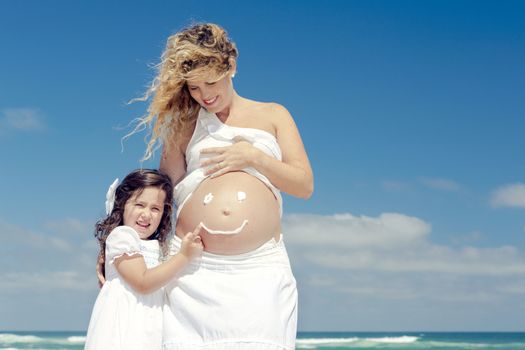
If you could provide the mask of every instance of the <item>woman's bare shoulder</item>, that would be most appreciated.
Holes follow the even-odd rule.
[[[281,128],[283,124],[283,122],[289,118],[289,113],[282,105],[272,102],[262,102],[251,100],[245,100],[243,111],[245,123],[247,123],[241,126],[250,127],[255,127],[267,131],[275,136]]]
[[[282,105],[278,103],[274,102],[268,102],[250,101],[250,109],[253,116],[260,117],[271,120],[273,122],[279,122],[279,120],[292,118],[287,109]]]

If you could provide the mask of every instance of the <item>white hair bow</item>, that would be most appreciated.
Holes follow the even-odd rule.
[[[114,205],[115,199],[115,194],[119,183],[119,179],[117,177],[111,185],[110,185],[106,194],[106,203],[105,201],[106,214],[109,215],[112,213]]]

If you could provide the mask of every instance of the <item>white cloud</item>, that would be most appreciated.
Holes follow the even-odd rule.
[[[19,272],[5,272],[0,275],[0,279],[2,283],[0,287],[0,291],[11,290],[37,290],[47,292],[54,290],[64,290],[83,291],[91,289],[95,286],[95,274],[90,278],[84,274],[73,270],[66,270],[64,271],[49,271],[37,273],[33,272],[27,272],[23,273]]]
[[[303,324],[315,324],[316,319],[331,319],[340,308],[352,308],[352,317],[341,314],[338,321],[351,326],[354,318],[367,320],[372,324],[383,324],[390,314],[397,314],[404,308],[421,305],[413,315],[432,325],[425,314],[438,310],[443,317],[450,320],[457,318],[456,311],[490,313],[488,306],[503,310],[513,306],[517,299],[525,297],[525,285],[516,281],[525,280],[525,256],[514,246],[477,247],[471,244],[458,248],[433,243],[431,239],[431,224],[422,219],[399,213],[384,213],[374,217],[347,214],[325,215],[293,214],[283,216],[283,230],[286,244],[303,299]],[[381,305],[381,315],[372,316],[369,309]],[[322,301],[323,306],[319,307],[309,304]],[[335,320],[330,327],[337,327]]]
[[[441,318],[451,324],[457,320],[458,309],[467,315],[474,313],[480,317],[490,317],[492,310],[515,310],[513,306],[525,297],[525,266],[525,256],[513,246],[479,247],[466,245],[457,249],[431,242],[432,225],[423,219],[399,213],[384,213],[377,216],[360,216],[344,213],[331,215],[292,214],[283,216],[283,230],[287,248],[299,287],[301,327],[319,327],[321,319],[325,329],[338,329],[342,327],[362,328],[397,324],[399,312],[411,311],[411,319],[427,322],[405,323],[399,326],[412,329],[422,326],[434,329],[440,325],[427,316],[439,311]],[[95,239],[84,231],[92,225],[72,218],[45,223],[38,231],[11,224],[0,218],[0,238],[8,247],[0,257],[0,282],[0,309],[7,309],[7,302],[2,300],[17,301],[28,310],[44,307],[49,296],[60,295],[66,304],[78,299],[83,308],[79,315],[85,320],[89,319],[89,308],[97,292],[95,262],[98,247]],[[60,315],[66,319],[69,311],[65,309]],[[472,318],[455,322],[460,326]],[[516,320],[522,314],[516,310]]]
[[[451,238],[451,242],[452,242],[457,245],[467,245],[476,243],[481,241],[485,238],[485,234],[483,232],[476,230],[463,234],[459,234],[453,235],[455,236]]]
[[[412,299],[418,295],[406,285],[398,288],[385,288],[385,286],[376,286],[359,284],[347,287],[343,287],[339,289],[339,291],[345,293],[356,296],[356,295],[367,296],[373,295],[376,298],[380,298],[389,300]]]
[[[513,282],[503,286],[500,286],[499,289],[503,292],[511,294],[514,294],[525,295],[525,282],[521,280],[522,281],[513,281]]]
[[[9,223],[0,218],[0,238],[3,242],[7,242],[8,249],[0,257],[0,265],[4,267],[0,275],[1,285],[0,290],[21,288],[21,293],[24,288],[58,289],[75,289],[78,283],[83,286],[86,279],[93,280],[94,274],[96,254],[98,250],[95,238],[90,239],[83,234],[60,236],[53,231],[50,233],[45,230],[33,230]]]
[[[303,258],[315,265],[331,269],[410,273],[438,273],[473,276],[498,276],[525,275],[525,259],[516,248],[509,246],[482,248],[467,246],[461,249],[455,249],[445,246],[433,244],[429,239],[431,225],[418,218],[396,213],[383,213],[377,217],[355,216],[348,214],[340,214],[328,216],[296,214],[284,216],[284,224],[287,242],[310,252]]]
[[[491,200],[491,204],[495,207],[525,207],[525,184],[521,183],[516,183],[503,186],[495,190],[492,195]]]
[[[25,131],[39,131],[45,129],[45,125],[43,121],[43,118],[39,110],[32,108],[9,108],[2,111],[2,118],[0,118],[0,130],[3,129],[9,130],[10,129]]]
[[[94,228],[94,224],[90,222],[90,223],[73,218],[66,218],[59,221],[49,221],[44,223],[44,228],[48,230],[53,232],[58,233],[65,235],[79,234],[83,235],[87,237],[87,233],[93,232]]]
[[[13,247],[21,247],[28,250],[41,250],[48,251],[56,249],[59,250],[69,250],[71,246],[69,242],[65,240],[44,233],[26,229],[17,225],[11,224],[0,218],[0,237],[4,242],[8,242]]]
[[[395,192],[400,192],[405,191],[411,188],[410,185],[404,182],[397,181],[391,180],[386,180],[381,183],[381,184],[384,189],[388,191]]]
[[[456,182],[452,180],[439,178],[421,178],[420,177],[419,182],[425,186],[434,189],[454,192],[462,190],[461,189],[461,185]]]
[[[285,227],[287,241],[295,244],[352,248],[371,247],[398,246],[410,243],[420,242],[430,232],[431,226],[423,221],[417,218],[395,213],[384,213],[376,218],[365,216],[356,217],[349,213],[326,216],[319,215],[297,214],[286,215],[282,220]]]
[[[420,246],[421,251],[416,251],[411,247],[406,247],[406,251],[396,251],[334,252],[329,254],[313,255],[308,259],[318,265],[337,269],[379,271],[383,272],[404,273],[414,272],[421,273],[455,274],[471,276],[476,275],[486,276],[525,275],[525,260],[511,247],[505,247],[489,249],[473,248],[466,248],[460,251],[455,251],[445,247],[427,246]]]
[[[366,330],[390,327],[394,330],[426,328],[431,329],[464,329],[465,324],[471,325],[470,329],[503,329],[501,320],[510,317],[521,322],[524,309],[519,305],[525,294],[525,265],[525,255],[514,246],[475,247],[472,239],[459,249],[432,242],[431,224],[419,218],[399,213],[384,213],[374,217],[343,214],[321,216],[304,214],[284,215],[283,220],[283,229],[286,245],[299,287],[300,296],[300,324],[318,330],[319,320],[323,320],[325,329],[353,329]],[[400,322],[399,314],[409,314],[411,316]],[[427,315],[440,314],[440,322]],[[494,320],[483,323],[476,323],[479,318]]]

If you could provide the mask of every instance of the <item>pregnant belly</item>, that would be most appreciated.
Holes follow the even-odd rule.
[[[230,172],[216,178],[208,178],[202,182],[187,201],[178,216],[176,226],[176,233],[180,238],[186,233],[192,231],[200,223],[204,224],[205,229],[201,235],[205,251],[217,254],[230,255],[248,252],[260,246],[272,238],[279,239],[280,231],[280,219],[279,206],[277,200],[270,189],[257,178],[244,172]]]

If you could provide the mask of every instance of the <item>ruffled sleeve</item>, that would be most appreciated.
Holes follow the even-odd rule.
[[[118,226],[109,234],[106,240],[106,246],[105,250],[106,258],[106,262],[111,264],[118,258],[125,254],[129,256],[137,254],[141,254],[140,245],[140,239],[138,235],[135,230],[130,227],[126,226]]]
[[[168,237],[168,255],[173,255],[177,254],[180,249],[180,244],[181,243],[177,244],[177,240],[181,240],[173,234]]]

